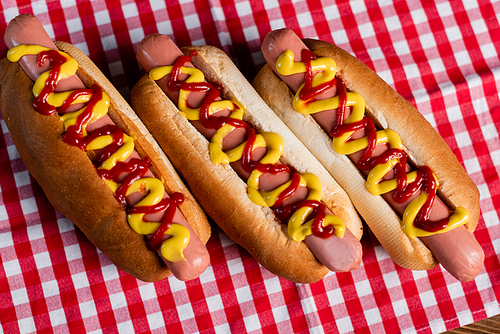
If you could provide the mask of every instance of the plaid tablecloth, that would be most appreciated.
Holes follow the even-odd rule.
[[[303,37],[319,38],[336,44],[354,54],[377,72],[402,95],[411,101],[441,134],[480,189],[482,215],[475,235],[487,254],[483,270],[473,282],[459,283],[440,267],[429,271],[413,272],[395,265],[367,228],[362,240],[364,254],[361,268],[350,273],[330,274],[317,283],[308,285],[294,284],[270,274],[214,225],[213,234],[207,245],[212,263],[198,279],[184,283],[172,277],[157,283],[144,283],[120,271],[67,220],[54,210],[21,161],[4,122],[0,116],[0,333],[132,332],[211,333],[324,333],[397,333],[438,333],[499,314],[500,282],[500,228],[498,211],[500,207],[500,95],[500,2],[478,0],[423,2],[295,0],[234,1],[127,1],[43,1],[3,0],[0,6],[0,30],[2,34],[9,20],[20,13],[36,13],[53,39],[71,42],[87,53],[125,96],[144,73],[135,60],[135,46],[145,36],[156,31],[169,35],[180,45],[209,44],[224,48],[250,81],[264,63],[259,44],[269,30],[287,26]],[[6,45],[1,43],[1,57],[6,55]]]

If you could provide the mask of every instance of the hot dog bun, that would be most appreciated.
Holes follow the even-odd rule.
[[[287,233],[286,225],[280,223],[272,209],[254,204],[247,195],[247,185],[228,164],[215,164],[211,162],[208,149],[209,142],[188,121],[154,81],[145,75],[131,91],[131,104],[188,184],[204,209],[224,231],[230,238],[243,247],[266,268],[275,274],[294,282],[311,283],[319,280],[328,273],[328,269],[320,263],[304,243],[291,240]],[[291,166],[299,172],[315,173],[320,179],[323,189],[322,201],[338,216],[342,219],[347,227],[358,240],[362,234],[362,225],[346,194],[321,165],[279,119],[274,115],[224,52],[214,47],[206,46],[195,46],[181,49],[186,54],[196,51],[192,59],[193,64],[202,71],[208,82],[216,83],[222,92],[221,96],[225,99],[235,99],[246,109],[243,120],[259,131],[271,131],[279,134],[284,138],[285,150],[280,159],[282,163]]]
[[[98,174],[95,167],[84,151],[61,140],[65,127],[57,115],[48,116],[40,114],[33,109],[32,81],[21,68],[17,62],[12,63],[3,58],[0,62],[0,109],[15,144],[28,170],[40,185],[54,208],[73,222],[97,248],[101,250],[117,267],[143,281],[159,281],[172,273],[154,250],[150,249],[144,236],[133,231],[128,224],[125,209],[115,198],[113,193]],[[57,46],[79,62],[78,74],[82,81],[88,85],[96,83],[109,95],[111,102],[109,113],[114,122],[128,134],[135,138],[137,153],[150,160],[150,170],[162,181],[168,193],[178,192],[184,196],[184,202],[180,206],[181,211],[205,245],[212,232],[205,214],[183,183],[168,160],[150,134],[118,92],[90,60],[80,50],[69,44],[60,41]]]
[[[358,92],[364,99],[366,104],[366,114],[373,119],[378,127],[393,130],[398,133],[403,143],[404,150],[415,165],[430,167],[438,178],[440,186],[437,194],[452,211],[459,206],[466,208],[469,212],[470,217],[466,227],[470,232],[474,231],[479,219],[479,194],[478,189],[462,167],[453,153],[441,137],[417,110],[363,63],[345,51],[327,42],[307,39],[303,41],[314,54],[332,58],[337,66],[337,77],[342,79],[348,91]],[[369,193],[365,185],[366,178],[347,156],[338,154],[332,146],[332,139],[318,124],[311,115],[303,115],[294,110],[293,103],[294,94],[284,82],[274,72],[267,63],[253,80],[253,85],[273,111],[280,117],[347,192],[358,211],[392,259],[399,265],[412,270],[427,270],[436,266],[438,262],[429,248],[418,238],[410,238],[402,230],[400,217],[382,196],[374,196]],[[472,255],[475,268],[456,274],[457,278],[464,281],[473,279],[482,268],[481,251]],[[453,242],[456,250],[461,241],[448,238],[448,242]]]

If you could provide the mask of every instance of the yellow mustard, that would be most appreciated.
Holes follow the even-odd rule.
[[[229,124],[225,124],[214,133],[209,146],[211,160],[214,164],[234,162],[241,159],[246,142],[234,148],[223,152],[222,147],[223,139],[236,128]],[[266,191],[259,189],[259,178],[263,173],[254,168],[247,181],[247,190],[250,200],[257,205],[268,207],[272,207],[280,193],[290,185],[290,181],[271,191]],[[278,162],[282,154],[284,145],[282,137],[276,133],[264,132],[257,135],[252,151],[259,147],[267,147],[267,154],[258,162],[266,164],[274,164]],[[288,221],[288,234],[294,241],[301,241],[308,235],[312,234],[311,227],[313,220],[305,221],[313,209],[309,207],[304,207],[297,210]],[[230,117],[235,119],[242,120],[244,112],[244,108],[237,101],[223,100],[211,103],[209,110],[209,115],[227,109],[231,112]],[[321,183],[318,177],[312,174],[301,174],[301,186],[306,186],[309,190],[307,200],[321,201]],[[181,88],[179,92],[178,110],[189,120],[200,120],[200,108],[194,109],[188,107],[187,101],[190,91]],[[181,66],[181,73],[189,75],[185,83],[199,83],[204,82],[204,74],[196,68]],[[345,230],[345,225],[339,217],[328,214],[323,224],[325,226],[334,225],[336,237],[343,237]],[[149,73],[149,77],[156,81],[171,73],[175,66],[163,66],[152,69]]]
[[[172,236],[163,242],[160,250],[163,257],[169,261],[173,262],[186,261],[183,252],[190,240],[189,230],[181,224],[173,224],[165,233]],[[163,184],[159,179],[147,177],[137,180],[128,188],[126,195],[136,192],[147,193],[145,197],[133,207],[152,206],[159,203],[165,195],[165,189]],[[124,133],[123,143],[98,169],[110,170],[120,161],[124,161],[134,152],[134,139]],[[154,233],[159,226],[161,222],[145,222],[142,217],[146,214],[128,214],[128,222],[132,229],[137,233],[146,235]],[[25,55],[35,55],[52,49],[36,45],[19,45],[9,50],[7,57],[11,62],[15,62]],[[83,126],[83,136],[87,135],[87,126],[106,115],[110,104],[108,95],[103,91],[102,97],[95,105],[92,111],[92,117]],[[77,60],[62,52],[56,51],[66,59],[61,68],[57,81],[70,77],[77,73],[78,65]],[[113,138],[109,135],[102,135],[91,141],[86,147],[86,151],[100,150],[113,143]],[[60,107],[69,96],[72,91],[56,93],[51,91],[47,100],[50,105]],[[72,125],[76,124],[78,116],[84,112],[86,107],[77,111],[66,113],[60,116],[67,130]],[[51,70],[47,70],[38,77],[33,87],[33,95],[37,98],[45,86]],[[84,94],[72,102],[72,104],[88,102],[92,97],[92,93]],[[103,180],[115,194],[120,184],[110,180]]]
[[[469,215],[466,209],[459,206],[449,219],[448,225],[443,229],[437,232],[429,232],[414,226],[414,220],[427,199],[427,195],[423,192],[409,204],[403,213],[402,226],[403,231],[412,238],[446,232],[458,226],[465,224],[469,219]],[[367,177],[366,186],[371,195],[380,195],[395,190],[397,186],[397,179],[383,180],[384,177],[400,159],[393,159],[386,163],[378,165],[372,169]],[[303,114],[312,114],[327,110],[337,109],[341,100],[338,95],[328,99],[318,100],[301,100],[300,94],[306,83],[303,83],[296,93],[293,102],[294,109]],[[312,88],[334,79],[337,68],[333,59],[326,57],[319,57],[311,61],[311,69],[314,74],[312,82]],[[365,149],[368,145],[368,137],[363,137],[358,139],[350,140],[354,130],[333,138],[332,145],[336,152],[343,155],[348,155]],[[287,50],[281,54],[276,63],[277,71],[283,75],[289,75],[306,72],[306,66],[304,62],[295,62],[293,51]],[[344,124],[354,123],[363,119],[365,111],[365,102],[362,96],[355,92],[347,92],[346,107],[351,107],[351,113]],[[392,148],[402,149],[402,143],[398,134],[391,129],[377,131],[377,144],[387,144]],[[414,171],[407,174],[407,180],[408,184],[415,181],[418,172]],[[437,177],[433,174],[436,181]]]

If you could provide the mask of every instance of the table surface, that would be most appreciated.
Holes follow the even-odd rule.
[[[482,215],[474,235],[484,248],[486,257],[483,270],[473,282],[459,283],[439,266],[429,271],[412,272],[395,265],[368,229],[361,240],[364,254],[361,268],[350,273],[330,274],[315,284],[295,284],[272,275],[232,241],[215,224],[208,245],[212,265],[197,279],[185,283],[170,277],[158,283],[143,283],[119,270],[69,221],[54,210],[20,159],[4,121],[0,118],[0,333],[103,332],[181,332],[225,333],[229,332],[274,333],[350,333],[438,333],[464,326],[499,314],[500,276],[499,178],[500,154],[499,128],[500,124],[500,27],[499,23],[500,3],[496,1],[393,1],[263,1],[168,1],[168,6],[159,1],[15,1],[3,0],[0,5],[0,31],[4,31],[8,21],[21,12],[37,15],[53,39],[71,42],[84,51],[125,96],[144,73],[135,60],[135,46],[145,35],[158,32],[170,35],[180,46],[206,44],[218,46],[228,53],[250,81],[264,62],[259,45],[267,32],[287,25],[302,37],[317,38],[337,44],[362,60],[416,107],[443,137],[480,190]],[[487,326],[499,325],[496,317],[486,321]],[[6,46],[1,43],[1,56],[6,55]],[[453,332],[466,334],[467,326]]]

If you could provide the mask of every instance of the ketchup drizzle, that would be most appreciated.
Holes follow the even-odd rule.
[[[403,150],[392,148],[386,151],[378,157],[372,157],[377,144],[377,131],[374,122],[371,118],[365,116],[359,121],[347,124],[344,122],[347,108],[347,90],[342,80],[338,78],[323,84],[316,87],[312,87],[312,82],[313,74],[311,61],[318,57],[309,50],[303,49],[301,55],[306,66],[305,83],[300,95],[300,99],[314,101],[314,98],[326,90],[331,89],[335,86],[339,96],[339,106],[337,110],[335,124],[329,132],[331,137],[339,137],[348,132],[364,129],[368,140],[368,145],[361,158],[357,163],[358,168],[362,170],[370,170],[379,164],[383,164],[393,159],[399,159],[398,163],[394,166],[395,177],[397,181],[397,188],[392,192],[392,197],[396,203],[403,203],[407,201],[419,191],[423,191],[427,195],[427,199],[414,220],[414,226],[428,232],[436,232],[445,228],[449,221],[449,217],[439,221],[431,221],[429,219],[432,206],[436,196],[435,194],[437,185],[431,169],[426,166],[420,167],[417,172],[417,178],[413,183],[409,184],[407,182],[406,170],[407,166],[407,155]]]
[[[124,141],[123,130],[114,125],[108,125],[97,129],[84,136],[83,128],[93,119],[95,105],[102,99],[102,90],[96,83],[89,89],[80,89],[74,90],[58,109],[48,103],[49,94],[56,91],[61,71],[61,66],[68,60],[56,50],[42,51],[38,56],[37,66],[42,67],[47,60],[51,61],[49,76],[40,94],[33,102],[33,106],[36,111],[44,115],[64,114],[75,100],[84,95],[91,95],[85,109],[77,118],[75,124],[68,127],[62,137],[63,141],[84,151],[91,142],[100,136],[109,135],[113,138],[112,143],[101,149],[92,161],[98,167],[120,148]],[[184,196],[180,193],[172,193],[170,198],[164,198],[157,204],[152,206],[130,207],[127,202],[126,193],[129,187],[136,181],[144,177],[148,170],[149,161],[135,158],[127,162],[118,161],[112,170],[96,169],[101,178],[119,183],[125,174],[124,180],[117,189],[114,196],[130,214],[137,213],[154,213],[165,212],[160,225],[150,242],[152,247],[156,250],[160,249],[164,233],[171,225],[176,210],[176,206],[181,204],[184,200]]]
[[[334,232],[334,227],[330,225],[325,227],[323,225],[326,215],[326,206],[317,201],[303,200],[291,205],[283,206],[283,202],[297,191],[300,185],[300,174],[292,172],[288,166],[281,164],[265,164],[252,160],[252,148],[255,142],[257,133],[250,125],[241,120],[228,117],[219,117],[210,115],[210,104],[220,99],[220,91],[213,85],[207,82],[197,83],[188,83],[180,80],[181,71],[181,67],[189,63],[197,51],[192,50],[189,55],[179,56],[173,66],[168,82],[167,86],[170,91],[179,91],[180,89],[188,91],[198,91],[207,92],[200,108],[200,122],[205,128],[212,129],[218,129],[226,124],[231,125],[236,128],[243,128],[246,132],[246,141],[241,160],[241,166],[245,172],[250,173],[255,169],[263,173],[267,173],[276,174],[284,172],[288,172],[291,176],[292,182],[283,192],[279,194],[273,208],[279,218],[285,223],[295,211],[302,207],[308,206],[314,208],[309,217],[314,217],[312,227],[312,231],[314,235],[323,238],[329,238]],[[286,211],[286,215],[282,214]]]

